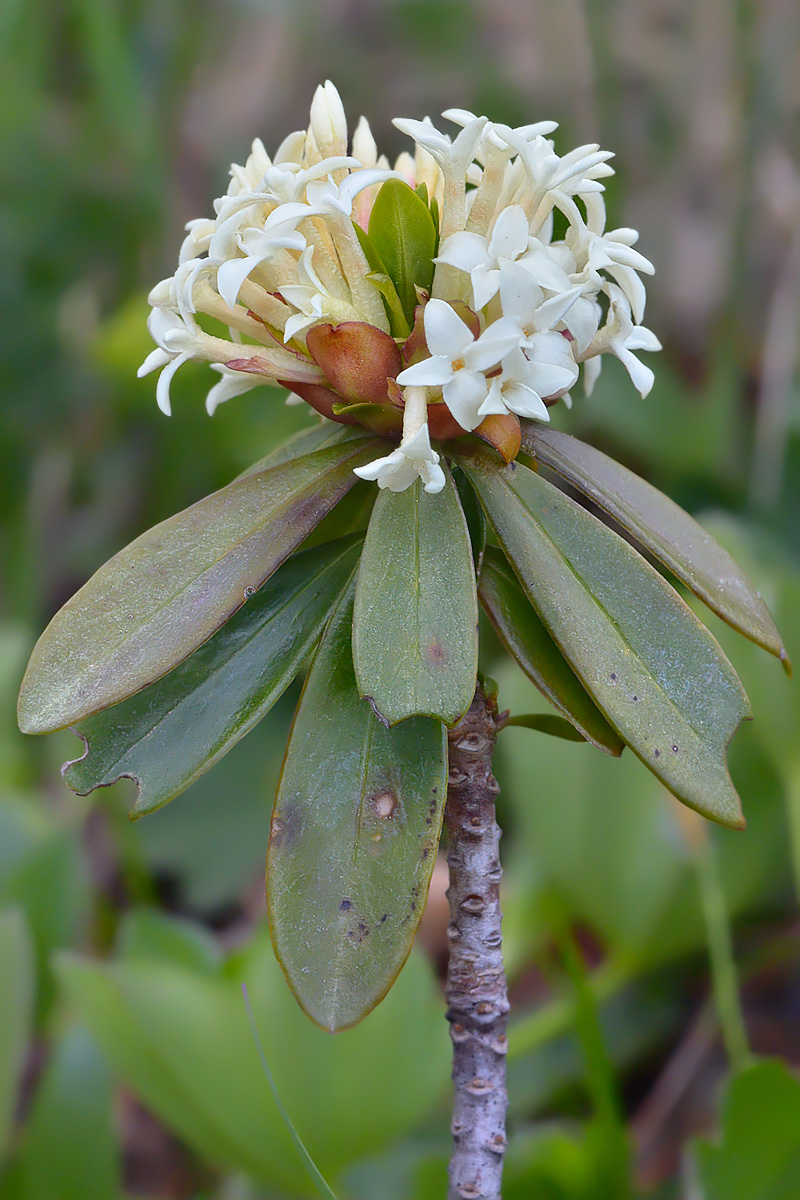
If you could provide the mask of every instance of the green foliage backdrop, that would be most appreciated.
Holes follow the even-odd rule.
[[[255,134],[269,147],[304,121],[313,87],[331,76],[352,118],[365,111],[384,146],[401,149],[389,120],[459,105],[511,123],[554,117],[564,146],[595,139],[618,153],[608,198],[614,223],[635,225],[656,268],[647,320],[665,344],[652,394],[642,402],[612,362],[594,393],[557,422],[636,470],[700,518],[759,585],[795,661],[800,663],[800,398],[797,370],[800,299],[800,12],[790,0],[761,4],[728,0],[567,0],[561,4],[456,0],[167,0],[6,0],[0,13],[0,287],[3,390],[0,414],[0,1189],[3,1200],[119,1200],[122,1196],[271,1200],[312,1194],[259,1069],[238,988],[246,979],[280,1093],[306,1144],[341,1198],[428,1199],[443,1195],[447,1140],[448,1049],[439,993],[446,919],[439,867],[418,946],[391,995],[359,1028],[330,1039],[302,1017],[281,977],[265,936],[262,879],[268,822],[297,685],[231,754],[168,807],[132,825],[125,816],[135,790],[126,781],[81,799],[60,783],[58,766],[81,752],[73,734],[25,741],[15,728],[13,701],[32,641],[51,615],[99,565],[140,532],[226,483],[308,420],[261,388],[205,416],[203,370],[187,366],[173,386],[173,417],[157,412],[153,380],[134,377],[149,347],[146,288],[172,269],[183,222],[205,211]],[[520,727],[503,732],[498,749],[507,943],[512,985],[511,1135],[506,1197],[540,1200],[704,1197],[708,1200],[793,1200],[800,1152],[800,926],[800,693],[767,655],[740,643],[734,655],[757,719],[735,738],[730,763],[749,824],[745,834],[708,828],[682,814],[629,752],[619,759]],[[548,706],[520,671],[501,656],[487,624],[484,670],[498,679],[501,706],[542,715]],[[750,1051],[784,1062],[753,1062],[738,1037],[731,945],[735,954]],[[708,623],[726,650],[735,636],[713,616]]]

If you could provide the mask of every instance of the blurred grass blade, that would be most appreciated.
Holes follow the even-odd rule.
[[[336,1200],[335,1194],[323,1177],[301,1139],[282,1101],[264,1051],[248,994],[246,983],[242,982],[243,998],[252,1034],[262,1066],[278,1110],[298,1153],[317,1189],[322,1196]]]
[[[523,449],[538,461],[555,471],[614,518],[728,624],[788,664],[781,637],[766,604],[730,554],[690,516],[673,501],[628,469],[593,447],[557,430],[527,423],[523,427]]]
[[[727,745],[750,708],[742,685],[718,644],[669,584],[623,539],[532,470],[515,463],[501,470],[488,455],[476,454],[463,463],[483,503],[498,538],[532,604],[569,663],[602,712],[644,764],[683,802],[717,822],[739,829],[744,825],[740,801],[727,768]]]
[[[353,622],[353,659],[359,691],[390,726],[410,716],[427,715],[453,725],[467,709],[474,695],[478,661],[477,597],[469,531],[453,480],[448,476],[444,490],[436,495],[426,494],[419,479],[403,492],[381,491],[375,503],[359,568]]]
[[[503,554],[495,548],[487,547],[479,587],[479,597],[503,644],[525,673],[542,693],[576,729],[578,740],[586,740],[607,753],[619,756],[624,748],[624,743],[599,710],[561,653],[533,608]],[[508,724],[519,724],[522,718],[513,718]]]
[[[377,720],[368,702],[359,697],[354,678],[351,647],[353,603],[351,588],[331,617],[307,679],[294,722],[274,808],[267,858],[267,894],[271,932],[276,954],[302,1007],[317,1024],[332,1031],[356,1024],[384,997],[406,960],[423,911],[438,844],[446,795],[447,745],[444,725],[427,717],[413,717],[390,729]]]
[[[349,580],[357,562],[362,538],[355,536],[305,551],[288,559],[247,604],[190,657],[148,688],[74,727],[85,743],[84,756],[61,769],[66,783],[81,796],[126,776],[136,782],[140,791],[131,818],[150,813],[172,799],[228,752],[270,709],[292,681],[320,635],[335,600]]]
[[[103,566],[56,615],[35,646],[21,689],[17,715],[23,733],[42,733],[60,729],[123,700],[164,675],[210,637],[254,593],[357,481],[352,469],[368,461],[383,449],[382,442],[369,438],[330,446],[235,481],[140,536]]]
[[[13,1127],[18,1100],[18,1090],[28,1050],[28,1039],[32,1027],[35,986],[34,979],[34,955],[26,922],[22,912],[15,909],[6,909],[0,913],[0,1025],[0,1159],[1,1163]]]

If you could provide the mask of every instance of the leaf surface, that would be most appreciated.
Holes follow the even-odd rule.
[[[396,289],[409,324],[413,323],[415,308],[418,302],[416,287],[430,291],[433,275],[433,258],[436,252],[437,231],[428,207],[409,185],[401,180],[391,179],[382,184],[371,211],[369,222],[369,238]]]
[[[590,445],[554,429],[523,423],[523,449],[538,461],[556,472],[606,511],[727,623],[771,653],[786,661],[786,653],[776,625],[763,599],[730,554],[696,521],[673,501],[637,475]]]
[[[429,715],[454,725],[471,703],[476,684],[478,645],[476,585],[469,532],[452,478],[448,476],[444,490],[435,496],[424,492],[420,479],[403,492],[382,491],[374,504],[358,574],[353,625],[353,658],[359,691],[369,698],[381,718],[392,725],[412,715]]]
[[[18,1169],[23,1183],[23,1195],[27,1197],[52,1197],[56,1200],[119,1200],[122,1191],[121,1166],[114,1120],[114,1097],[108,1068],[97,1046],[83,1028],[71,1027],[52,1051],[38,1085],[26,1125]]]
[[[727,743],[750,709],[740,681],[717,643],[674,590],[627,542],[534,472],[517,463],[503,469],[486,457],[477,455],[464,465],[473,481],[500,542],[532,604],[581,682],[625,742],[681,801],[717,822],[740,829],[744,824],[740,802],[727,770]]]
[[[56,615],[35,646],[20,692],[18,719],[23,732],[42,733],[65,727],[121,701],[168,672],[211,636],[262,584],[357,481],[352,470],[382,452],[383,442],[369,438],[330,446],[240,479],[141,535],[104,565]]]
[[[795,1200],[800,1178],[800,1080],[779,1060],[764,1060],[749,1066],[731,1080],[725,1101],[723,1137],[719,1146],[702,1140],[696,1144],[695,1150],[703,1200]]]
[[[623,751],[624,743],[602,715],[556,645],[525,594],[508,562],[497,548],[487,547],[479,587],[480,600],[503,644],[525,673],[543,694],[571,723],[581,736],[599,748],[617,756]]]
[[[355,1024],[383,998],[405,961],[423,911],[440,832],[446,791],[447,745],[442,724],[425,717],[415,717],[390,730],[381,724],[356,689],[351,656],[352,592],[334,612],[307,679],[293,727],[274,808],[267,859],[267,892],[271,930],[276,954],[303,1009],[321,1026],[334,1031]]]
[[[78,724],[75,730],[85,741],[85,756],[65,766],[64,781],[81,796],[126,776],[136,782],[140,792],[130,816],[136,818],[153,811],[180,793],[220,758],[265,715],[294,678],[320,634],[336,598],[348,582],[356,564],[362,539],[350,537],[302,552],[290,558],[240,610],[200,648],[160,680],[126,700]]]

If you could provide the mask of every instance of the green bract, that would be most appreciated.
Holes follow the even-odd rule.
[[[134,818],[156,809],[186,788],[262,718],[313,655],[290,739],[273,816],[268,855],[268,896],[274,946],[297,998],[317,1023],[332,1030],[355,1024],[384,996],[406,959],[422,912],[438,843],[447,786],[447,734],[470,704],[478,676],[478,598],[508,652],[552,704],[557,715],[518,714],[511,721],[541,733],[586,741],[615,756],[627,745],[680,800],[724,825],[742,826],[741,806],[726,765],[726,744],[750,709],[737,676],[716,642],[667,580],[608,525],[523,462],[506,463],[479,435],[450,441],[443,491],[427,495],[420,479],[399,493],[357,482],[352,469],[392,450],[397,441],[324,420],[263,459],[230,485],[143,535],[104,566],[55,617],[32,654],[20,697],[20,723],[27,732],[45,732],[72,724],[85,741],[84,756],[66,766],[65,781],[81,794],[129,775],[139,784]],[[595,502],[737,630],[784,658],[780,638],[761,598],[722,548],[686,514],[634,474],[574,438],[522,421],[523,453]],[[322,358],[369,335],[353,326],[323,328],[315,343]],[[417,286],[409,248],[391,260],[398,296]]]

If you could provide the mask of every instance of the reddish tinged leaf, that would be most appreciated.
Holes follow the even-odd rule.
[[[316,377],[323,383],[324,378],[319,368],[313,363],[306,359],[298,359],[298,364],[296,368],[289,365],[280,367],[282,379],[277,381],[281,385],[295,391],[297,383],[311,383]],[[228,368],[235,371],[260,375],[274,380],[276,367],[258,356],[248,358],[233,359],[224,363]]]
[[[488,546],[485,551],[479,586],[479,596],[483,607],[507,650],[543,695],[572,723],[581,737],[607,753],[618,756],[622,753],[624,743],[602,715],[556,645],[527,598],[509,563],[498,549]]]
[[[429,356],[423,323],[424,305],[418,304],[414,311],[414,321],[412,331],[402,346],[402,357],[405,366],[409,366]]]
[[[622,538],[538,474],[515,462],[503,469],[485,453],[476,453],[461,464],[479,495],[499,541],[534,609],[594,702],[638,757],[683,802],[719,823],[738,829],[744,826],[740,802],[728,772],[726,758],[727,744],[741,721],[751,713],[739,679],[717,643],[672,587]]]
[[[307,384],[292,382],[281,378],[278,383],[298,395],[316,411],[321,415],[332,421],[346,425],[359,425],[360,423],[356,418],[345,413],[336,413],[334,406],[341,406],[343,398],[328,388],[315,384]]]
[[[521,430],[519,418],[513,414],[493,414],[486,417],[482,423],[473,431],[474,435],[492,447],[500,453],[506,463],[513,461],[519,453],[521,442]]]
[[[20,692],[18,715],[23,732],[42,733],[60,729],[122,700],[164,675],[206,641],[251,596],[358,481],[352,471],[384,452],[384,442],[369,436],[345,441],[241,478],[143,534],[104,565],[53,619],[34,649]]]
[[[346,322],[336,325],[322,324],[309,329],[306,338],[307,347],[314,360],[322,370],[334,391],[343,399],[352,403],[367,402],[384,405],[388,400],[387,379],[394,379],[402,368],[402,361],[399,349],[390,335],[365,322]]]
[[[411,333],[402,346],[403,366],[409,366],[428,357],[429,353],[424,328],[424,304],[418,304],[414,312],[414,325]],[[479,316],[463,300],[451,301],[451,306],[460,318],[468,327],[476,339],[481,331]]]
[[[669,498],[628,469],[586,443],[559,431],[526,422],[523,437],[525,451],[554,471],[611,515],[728,624],[788,664],[788,659],[779,633],[764,601],[728,552],[690,516]]]
[[[362,426],[380,436],[399,435],[402,429],[403,418],[401,412],[391,405],[358,402],[351,404],[338,403],[334,407],[334,418],[345,416],[357,420]]]
[[[431,438],[438,440],[446,440],[461,436],[466,432],[455,419],[445,403],[429,404],[428,411],[428,423]]]

